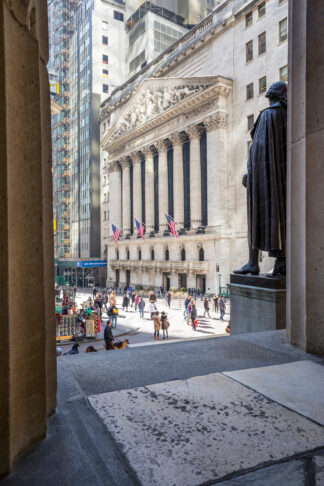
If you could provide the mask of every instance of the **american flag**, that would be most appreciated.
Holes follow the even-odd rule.
[[[175,223],[174,221],[169,215],[165,214],[168,224],[173,235],[177,238],[178,238],[178,235],[175,228]]]
[[[116,226],[112,224],[113,235],[113,239],[116,245],[117,247],[118,245],[118,240],[121,233],[121,232]]]
[[[144,225],[141,223],[135,218],[136,225],[138,232],[138,233],[143,240],[146,241],[145,236],[144,238],[144,233],[145,229]]]

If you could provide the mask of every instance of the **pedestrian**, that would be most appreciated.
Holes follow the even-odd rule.
[[[131,306],[132,308],[135,302],[136,293],[133,291],[131,294]]]
[[[140,298],[138,294],[136,294],[135,297],[134,302],[135,306],[135,310],[136,312],[140,299]]]
[[[154,323],[154,339],[158,340],[160,339],[159,334],[160,329],[161,327],[161,323],[159,315],[159,312],[156,312],[153,319]]]
[[[171,294],[169,291],[167,294],[167,299],[166,297],[168,307],[170,308],[171,304]]]
[[[102,296],[102,302],[104,306],[106,306],[108,302],[108,297],[106,292],[104,292]]]
[[[161,314],[161,325],[163,333],[163,339],[168,339],[168,329],[170,326],[170,324],[167,317],[167,314],[163,311]]]
[[[190,296],[187,296],[184,302],[185,311],[184,313],[184,317],[187,322],[188,320],[188,307],[190,303]]]
[[[209,310],[209,302],[207,297],[205,297],[204,302],[204,318],[206,314],[206,311],[208,316],[210,319]]]
[[[110,293],[109,300],[109,304],[111,307],[116,306],[116,293],[117,292],[113,291]]]
[[[102,300],[100,295],[99,295],[96,301],[97,303],[97,307],[99,310],[99,314],[101,318],[102,308]]]
[[[151,303],[153,303],[151,302],[156,303],[157,299],[155,294],[154,291],[153,291],[149,298],[149,302]]]
[[[164,294],[164,288],[163,283],[160,287],[160,292],[161,298]]]
[[[114,349],[114,338],[111,327],[111,321],[112,320],[108,319],[106,326],[104,330],[104,338],[105,342],[106,350],[109,350]]]
[[[93,288],[92,294],[93,292],[93,299],[95,299],[97,294],[97,290],[95,286]]]
[[[142,297],[138,303],[139,311],[140,318],[144,319],[144,314],[145,302]]]
[[[223,320],[225,314],[226,308],[226,306],[225,301],[223,296],[220,296],[219,301],[220,317],[221,320]]]
[[[128,311],[129,302],[129,298],[127,294],[128,293],[124,293],[122,305],[123,309],[124,310]]]
[[[218,296],[215,294],[213,298],[214,306],[214,311],[215,313],[218,312]]]
[[[192,325],[192,328],[195,332],[196,330],[196,322],[195,322],[197,318],[197,310],[194,303],[192,301],[191,306],[190,317]]]
[[[150,302],[149,306],[149,310],[151,317],[152,320],[154,316],[155,315],[157,310],[156,305],[154,302]]]

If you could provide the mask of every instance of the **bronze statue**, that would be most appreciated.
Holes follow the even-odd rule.
[[[283,81],[272,84],[266,94],[269,99],[270,106],[261,112],[251,132],[252,142],[250,150],[247,169],[248,173],[244,175],[242,183],[247,190],[248,230],[249,254],[249,262],[239,270],[233,272],[237,274],[249,274],[258,275],[260,271],[258,260],[259,250],[269,252],[269,256],[276,258],[272,276],[280,276],[286,274],[286,261],[285,257],[286,241],[286,193],[287,171],[287,86]]]

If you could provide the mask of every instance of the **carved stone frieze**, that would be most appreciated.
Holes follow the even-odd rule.
[[[186,128],[185,131],[190,139],[199,139],[204,130],[204,128],[200,125],[193,125]]]
[[[145,157],[145,158],[152,157],[153,157],[154,153],[154,149],[151,145],[149,146],[143,147],[141,150]]]
[[[119,162],[123,170],[126,168],[128,168],[130,166],[130,162],[128,158],[129,157],[123,157],[119,159]]]
[[[228,122],[228,115],[223,112],[219,112],[214,115],[210,116],[206,119],[203,122],[206,128],[207,133],[211,131],[215,130],[219,128],[227,128]]]
[[[173,146],[178,146],[183,144],[186,139],[186,136],[184,132],[178,132],[174,133],[168,137],[171,142]]]
[[[169,149],[170,145],[170,142],[166,139],[162,140],[159,140],[156,142],[154,144],[159,153],[165,152]]]
[[[109,174],[114,173],[120,171],[120,167],[117,161],[113,161],[113,162],[108,163],[107,168]]]
[[[211,110],[216,107],[219,102],[219,95],[212,100],[199,106],[188,113],[185,114],[184,117],[185,120],[189,120],[193,118],[195,118],[201,114]]]
[[[135,165],[140,164],[142,160],[141,156],[140,156],[139,152],[133,152],[135,153],[131,153],[130,156],[132,160],[134,166]]]

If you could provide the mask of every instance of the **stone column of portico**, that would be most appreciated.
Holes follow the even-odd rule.
[[[177,226],[177,230],[184,227],[184,188],[183,165],[183,144],[187,136],[182,132],[178,132],[169,137],[169,141],[170,140],[173,146],[173,189],[174,211],[174,220]]]
[[[120,159],[120,163],[122,168],[122,176],[123,174],[122,183],[122,217],[123,233],[123,237],[130,233],[131,223],[131,203],[130,180],[130,163],[127,157]]]
[[[145,219],[146,233],[147,235],[154,230],[154,175],[154,167],[153,156],[154,154],[152,146],[147,146],[142,151],[145,157]]]
[[[200,138],[204,128],[198,125],[194,125],[187,128],[186,132],[190,139],[190,221],[191,229],[198,228],[202,223],[202,214],[201,191],[201,173],[200,150]]]
[[[214,227],[223,225],[226,220],[226,210],[227,204],[226,200],[227,180],[227,160],[226,137],[227,116],[225,112],[220,112],[207,118],[204,122],[207,133],[207,200],[208,226]]]
[[[162,233],[169,228],[168,226],[165,214],[168,213],[168,169],[167,152],[170,144],[168,140],[161,140],[155,143],[155,147],[157,148],[159,155],[159,175],[158,179],[159,195],[159,232]]]
[[[118,162],[114,161],[108,165],[109,183],[109,201],[108,205],[109,217],[109,235],[112,236],[113,234],[111,225],[113,224],[121,230],[122,218],[121,209],[122,205],[121,182],[121,171]]]
[[[131,155],[133,166],[133,212],[134,218],[135,218],[142,223],[142,195],[141,164],[141,158],[138,152]],[[134,233],[137,234],[137,231]],[[134,224],[135,226],[135,221]]]

